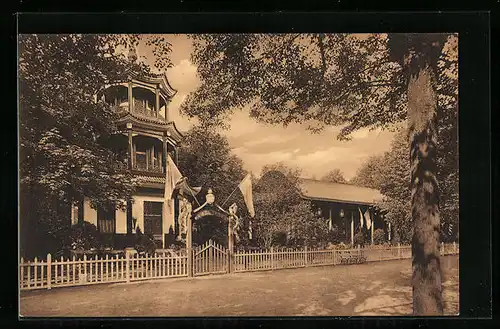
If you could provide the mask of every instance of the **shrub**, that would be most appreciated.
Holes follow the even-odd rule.
[[[67,235],[67,238],[64,244],[64,249],[69,250],[89,250],[93,248],[97,249],[101,247],[100,234],[96,226],[92,224],[87,222],[83,222],[75,225],[70,228]]]
[[[349,245],[347,245],[342,242],[341,243],[336,245],[334,249],[341,250],[349,249],[352,247]]]
[[[331,231],[328,232],[328,241],[334,244],[338,244],[344,241],[345,237],[345,233],[343,232],[342,231],[339,226],[334,224]]]
[[[150,255],[154,254],[157,248],[157,246],[152,236],[150,235],[144,235],[139,227],[136,230],[137,241],[136,239],[135,250],[139,253],[145,253]]]
[[[356,235],[354,237],[354,244],[355,246],[359,245],[363,246],[365,243],[365,237],[363,233],[363,232],[359,231],[361,232],[356,233]]]
[[[373,238],[374,244],[379,245],[384,244],[385,242],[385,234],[383,230],[381,229],[376,229],[373,234]]]

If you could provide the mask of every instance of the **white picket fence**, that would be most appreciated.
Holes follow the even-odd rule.
[[[135,254],[124,257],[100,257],[87,258],[85,254],[82,260],[68,259],[52,260],[50,253],[45,260],[25,261],[21,258],[20,267],[20,290],[27,290],[57,287],[86,285],[102,283],[125,282],[158,278],[166,278],[187,276],[187,255],[176,256],[161,254],[156,254],[152,256]]]
[[[128,282],[163,278],[184,277],[189,276],[188,256],[185,252],[177,256],[172,254],[138,255],[131,255],[127,253],[125,257],[98,257],[78,259],[52,259],[50,254],[43,260],[26,261],[21,258],[20,267],[20,290],[49,289],[56,287],[88,285],[101,283]],[[231,266],[225,266],[225,262],[229,261],[229,253],[225,254],[223,248],[219,246],[219,256],[205,247],[193,250],[192,273],[196,274],[221,274],[229,272],[243,272],[284,269],[304,267],[348,264],[345,259],[354,259],[355,261],[370,262],[412,258],[411,246],[399,246],[359,248],[344,250],[307,249],[275,249],[248,251],[238,251],[231,255]],[[459,254],[459,244],[452,244],[441,244],[440,251],[441,255]],[[212,270],[202,270],[201,263],[207,268]]]

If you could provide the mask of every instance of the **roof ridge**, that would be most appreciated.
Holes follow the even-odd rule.
[[[333,184],[339,185],[350,186],[358,188],[371,190],[375,191],[380,192],[378,189],[364,186],[357,185],[349,183],[332,182],[320,180],[312,178],[304,178],[300,177],[299,180],[315,182],[331,185],[335,185]]]

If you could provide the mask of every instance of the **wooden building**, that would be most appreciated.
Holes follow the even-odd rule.
[[[384,230],[386,240],[390,240],[390,226],[382,218],[375,206],[377,202],[381,200],[382,196],[379,191],[374,189],[347,184],[335,183],[321,181],[310,179],[299,179],[300,191],[302,198],[311,201],[313,207],[321,217],[327,221],[330,229],[338,229],[343,233],[345,244],[353,244],[354,240],[354,235],[362,230],[369,239],[368,242],[373,244],[373,233],[376,229],[380,229]]]
[[[128,204],[126,210],[107,211],[103,209],[93,209],[87,197],[75,206],[72,212],[72,220],[74,224],[85,220],[95,225],[102,234],[109,234],[114,242],[119,241],[122,236],[132,233],[138,228],[145,234],[151,234],[164,245],[168,233],[176,230],[176,223],[174,219],[177,215],[179,206],[177,200],[169,200],[173,204],[175,211],[167,217],[163,212],[165,182],[166,158],[167,153],[177,163],[177,151],[182,135],[170,119],[168,105],[172,98],[176,93],[169,83],[165,75],[152,75],[148,76],[131,76],[125,81],[118,81],[108,85],[96,96],[109,104],[120,115],[117,124],[119,133],[114,140],[120,151],[126,152],[127,161],[123,166],[122,170],[130,170],[139,181],[139,186],[132,202]]]

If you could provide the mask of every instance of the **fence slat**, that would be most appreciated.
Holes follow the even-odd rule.
[[[62,257],[52,260],[52,256],[48,254],[46,260],[36,258],[31,262],[21,258],[19,266],[20,280],[20,289],[24,290],[83,285],[88,284],[125,281],[171,277],[187,276],[189,271],[187,259],[188,255],[181,252],[178,256],[163,253],[148,255],[131,254],[127,252],[124,257],[106,255],[101,258],[97,255],[88,258],[84,253],[83,259],[77,260],[75,255],[66,260]],[[365,257],[367,261],[382,261],[411,258],[411,247],[399,245],[393,246],[372,246],[364,248],[357,247],[345,250],[323,250],[316,248],[279,248],[243,250],[236,251],[231,261],[235,272],[240,272],[270,270],[314,266],[333,265],[344,264],[340,261],[349,255]],[[191,250],[193,259],[192,270],[194,274],[206,274],[227,272],[229,257],[228,253],[224,247],[212,241],[208,241],[203,245]],[[443,256],[459,254],[459,245],[455,243],[439,245]]]

